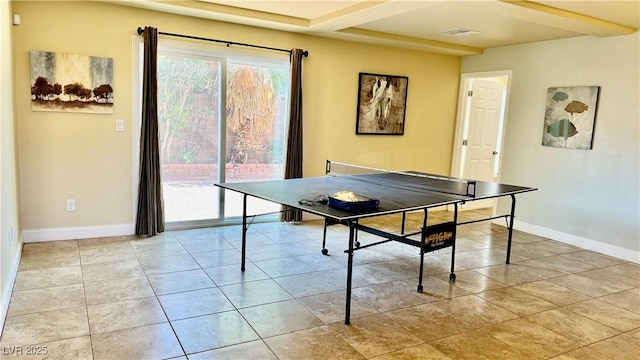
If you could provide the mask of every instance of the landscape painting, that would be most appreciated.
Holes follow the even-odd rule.
[[[592,149],[596,114],[599,92],[599,86],[575,86],[573,87],[556,87],[548,88],[542,140],[542,145],[547,146],[577,149]]]
[[[31,50],[30,54],[31,74],[31,89],[32,111],[50,111],[96,113],[111,114],[113,110],[114,99],[113,94],[113,58],[108,58]]]

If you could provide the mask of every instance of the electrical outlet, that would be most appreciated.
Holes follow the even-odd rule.
[[[75,200],[73,199],[67,199],[66,208],[67,211],[75,211]]]
[[[11,246],[13,243],[13,227],[10,227],[8,233],[9,245]]]

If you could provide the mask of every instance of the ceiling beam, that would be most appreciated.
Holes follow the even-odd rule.
[[[500,11],[500,14],[520,20],[549,26],[588,35],[607,37],[611,36],[626,35],[634,33],[637,29],[627,26],[611,22],[601,19],[569,11],[530,1],[522,0],[499,0],[501,3],[510,5],[510,7]]]
[[[340,34],[339,38],[377,44],[381,44],[385,45],[439,53],[459,56],[478,55],[483,54],[483,49],[475,47],[413,37],[374,31],[356,28],[349,28],[336,31],[334,34]]]
[[[199,1],[172,1],[150,0],[96,0],[103,2],[114,3],[169,13],[208,19],[276,29],[288,31],[301,31],[309,28],[309,20],[301,18],[271,13],[231,6]]]
[[[389,17],[409,12],[439,3],[447,0],[429,1],[400,1],[388,0],[384,1],[376,0],[364,0],[357,3],[311,19],[309,24],[312,31],[325,32],[331,32],[353,27]]]

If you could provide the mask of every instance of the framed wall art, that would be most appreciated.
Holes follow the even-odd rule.
[[[548,88],[542,139],[542,145],[547,146],[577,149],[592,149],[599,92],[599,86],[576,86],[572,87],[554,87]]]
[[[404,135],[408,80],[408,77],[402,76],[387,75],[364,73],[359,73],[358,105],[356,127],[356,134],[397,135]]]
[[[97,113],[113,114],[113,62],[111,58],[88,56],[32,50],[30,54],[31,72],[31,93],[32,111],[50,111]]]

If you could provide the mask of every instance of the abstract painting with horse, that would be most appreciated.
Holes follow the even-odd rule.
[[[360,73],[358,108],[358,116],[356,128],[356,134],[375,134],[402,135],[404,132],[404,123],[406,104],[408,77]]]

